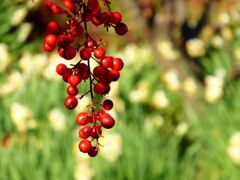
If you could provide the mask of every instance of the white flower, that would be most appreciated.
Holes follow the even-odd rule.
[[[4,71],[9,64],[10,62],[10,55],[8,51],[8,46],[6,44],[2,43],[0,43],[0,73]]]
[[[153,131],[153,129],[157,129],[157,128],[161,127],[164,121],[163,117],[160,115],[156,115],[147,117],[146,118],[144,122],[144,130],[148,133],[154,132]]]
[[[130,92],[129,96],[129,100],[133,103],[142,103],[146,101],[148,97],[149,93],[149,84],[145,81],[140,81],[137,86],[137,89],[132,91],[133,92]]]
[[[196,93],[197,87],[195,80],[191,77],[186,78],[183,82],[183,90],[188,94],[186,95],[192,96]]]
[[[163,59],[172,61],[177,59],[178,55],[178,54],[174,49],[172,43],[170,41],[164,40],[165,41],[161,41],[158,45],[158,48],[161,55],[162,55]]]
[[[180,82],[178,76],[177,71],[173,69],[171,69],[164,73],[162,78],[163,80],[166,84],[169,89],[174,91],[179,89],[180,87]]]
[[[155,92],[152,99],[152,104],[155,108],[159,109],[163,109],[167,107],[169,105],[169,101],[166,94],[163,90],[159,90]]]
[[[65,127],[66,122],[66,118],[63,112],[58,108],[55,108],[51,110],[48,114],[48,119],[50,123],[50,124],[55,130],[59,130],[60,131],[64,129]]]
[[[195,58],[196,57],[200,57],[205,55],[205,47],[204,42],[200,39],[195,38],[195,39],[188,40],[186,44],[186,49],[188,53],[188,55]]]
[[[176,135],[181,136],[185,135],[189,128],[188,124],[185,122],[180,122],[182,123],[178,124],[175,131]]]
[[[208,102],[213,103],[217,101],[221,96],[222,98],[223,93],[223,89],[224,81],[223,77],[221,77],[214,75],[210,75],[206,77],[205,80],[206,87],[205,88],[205,98]]]
[[[16,127],[19,132],[24,132],[28,129],[28,125],[29,121],[33,121],[32,118],[32,113],[30,109],[26,106],[19,103],[13,103],[10,108],[11,120],[12,118],[13,123]]]
[[[19,42],[23,42],[27,39],[31,32],[33,28],[33,25],[30,23],[25,23],[21,24],[21,25],[19,29],[19,33],[18,31],[17,39],[15,39]]]
[[[19,8],[20,9],[15,10],[14,14],[12,15],[11,24],[15,26],[17,26],[23,22],[26,16],[28,11],[26,7],[23,6]]]
[[[104,132],[104,138],[101,138],[100,141],[100,145],[101,143],[104,147],[101,148],[100,154],[106,159],[113,162],[113,161],[117,160],[120,155],[121,155],[122,151],[122,138],[120,134],[116,133],[108,133]]]
[[[229,141],[229,145],[227,149],[227,153],[229,157],[235,164],[240,165],[240,132],[238,132],[240,131],[236,132],[231,136]]]

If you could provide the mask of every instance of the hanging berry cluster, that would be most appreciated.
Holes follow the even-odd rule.
[[[102,128],[111,129],[115,124],[115,119],[105,111],[113,109],[113,102],[109,99],[107,99],[102,102],[97,102],[95,95],[107,95],[111,88],[110,86],[111,82],[117,81],[120,75],[120,71],[124,65],[122,59],[110,56],[107,56],[101,42],[96,40],[89,34],[88,25],[91,24],[98,26],[102,25],[107,31],[111,28],[114,28],[116,33],[121,36],[127,33],[128,29],[126,25],[122,21],[122,15],[118,12],[112,12],[110,8],[110,0],[45,0],[46,4],[53,14],[60,14],[65,13],[67,18],[65,31],[61,31],[58,24],[53,21],[49,22],[47,26],[47,33],[43,45],[43,49],[47,52],[52,52],[57,46],[59,56],[67,60],[72,60],[79,53],[79,61],[69,67],[62,63],[58,64],[56,68],[56,71],[68,85],[67,90],[67,96],[64,101],[65,107],[70,110],[74,109],[78,105],[78,101],[88,94],[91,96],[91,102],[89,105],[89,112],[80,112],[76,118],[76,123],[81,127],[79,131],[79,137],[83,139],[79,142],[79,148],[81,152],[86,153],[90,156],[93,157],[98,154],[100,145],[98,140],[102,135]],[[89,90],[80,96],[79,95],[78,89],[82,81],[89,82]],[[90,61],[96,61],[98,65],[95,67],[89,67],[92,65]]]

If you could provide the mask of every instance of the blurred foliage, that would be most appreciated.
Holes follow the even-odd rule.
[[[55,65],[62,61],[56,54],[48,55],[41,51],[42,37],[44,33],[44,24],[51,18],[40,0],[29,1],[19,0],[2,0],[0,6],[1,13],[0,18],[0,134],[0,180],[55,179],[77,179],[81,180],[90,179],[106,180],[110,179],[149,180],[153,179],[180,180],[218,180],[222,179],[235,180],[240,179],[240,84],[239,80],[240,74],[240,3],[236,0],[220,0],[216,1],[192,0],[156,1],[152,0],[126,0],[113,3],[113,9],[119,9],[124,12],[124,18],[129,26],[130,31],[125,38],[115,38],[113,30],[108,33],[95,31],[95,35],[105,37],[108,47],[109,53],[123,58],[126,64],[119,83],[115,83],[112,87],[112,93],[107,96],[113,99],[115,104],[112,113],[117,119],[116,127],[112,130],[104,133],[103,144],[100,154],[97,158],[91,159],[78,152],[77,128],[74,119],[78,111],[70,112],[64,109],[63,102],[65,85],[55,73]],[[86,109],[90,99],[84,98],[77,109]],[[81,93],[85,92],[83,86]]]

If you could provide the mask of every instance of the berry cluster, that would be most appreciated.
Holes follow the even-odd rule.
[[[102,128],[110,129],[115,125],[115,121],[113,117],[105,111],[112,109],[113,103],[111,100],[107,99],[101,103],[96,100],[95,95],[105,95],[109,93],[111,88],[110,86],[111,82],[117,81],[120,76],[120,72],[124,65],[122,59],[106,55],[102,42],[95,40],[89,33],[88,28],[88,23],[98,26],[102,25],[107,31],[112,27],[118,35],[123,35],[127,33],[128,29],[126,25],[122,21],[122,15],[118,12],[112,12],[110,8],[110,0],[81,0],[59,0],[59,3],[53,3],[57,0],[46,0],[46,4],[54,14],[59,14],[64,13],[67,15],[66,28],[62,31],[57,23],[53,21],[48,23],[45,37],[43,45],[43,49],[47,52],[52,52],[57,46],[59,56],[67,60],[72,60],[79,53],[79,61],[75,64],[71,64],[71,67],[67,67],[64,63],[57,64],[56,71],[68,85],[66,90],[68,94],[64,101],[64,104],[67,109],[72,110],[78,105],[78,101],[88,94],[91,96],[91,102],[89,105],[89,112],[80,112],[76,118],[76,122],[81,128],[79,131],[79,137],[83,139],[79,144],[79,148],[81,152],[86,153],[90,156],[93,157],[98,154],[100,145],[98,140],[102,135]],[[89,81],[89,90],[80,96],[79,95],[79,87],[82,81]],[[97,61],[97,67],[91,68],[91,61]],[[101,10],[105,7],[106,11]]]

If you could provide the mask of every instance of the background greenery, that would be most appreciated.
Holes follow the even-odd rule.
[[[124,20],[129,26],[130,32],[124,38],[117,38],[113,31],[106,33],[93,30],[96,36],[102,37],[106,40],[109,54],[121,57],[125,60],[125,68],[121,75],[120,82],[113,85],[111,94],[107,96],[113,99],[115,105],[112,113],[117,119],[116,127],[112,130],[105,132],[105,136],[102,140],[103,147],[98,157],[91,159],[78,151],[77,127],[74,120],[77,112],[84,110],[89,101],[88,97],[82,100],[77,111],[67,111],[63,105],[63,100],[66,95],[65,90],[65,85],[55,73],[55,65],[62,61],[56,54],[48,55],[42,51],[41,45],[44,34],[44,26],[48,20],[57,17],[50,17],[49,12],[40,1],[2,0],[0,6],[0,111],[0,180],[21,180],[36,179],[63,180],[76,179],[83,180],[93,179],[110,180],[114,179],[141,180],[159,179],[164,180],[218,180],[222,179],[231,180],[236,180],[240,178],[240,84],[239,80],[240,70],[240,5],[238,1],[230,0],[213,1],[193,0],[156,1],[126,0],[119,2],[113,2],[113,8],[124,12]]]

